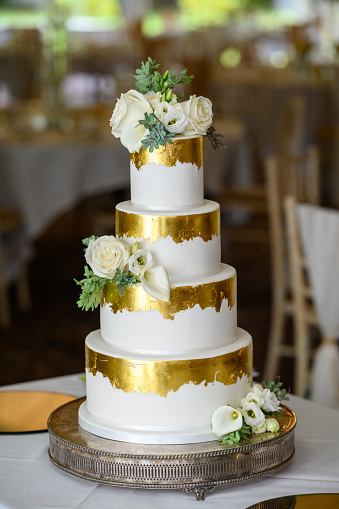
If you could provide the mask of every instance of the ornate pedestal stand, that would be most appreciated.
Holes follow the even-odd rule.
[[[180,488],[187,492],[195,492],[197,500],[203,500],[207,492],[213,491],[216,485],[242,481],[274,472],[285,465],[292,459],[294,452],[294,430],[296,423],[295,414],[285,405],[280,420],[281,428],[279,432],[254,435],[239,446],[225,446],[216,441],[182,445],[143,445],[114,441],[98,437],[82,429],[78,423],[78,408],[85,398],[81,398],[60,407],[49,416],[48,426],[50,441],[49,455],[52,462],[58,467],[76,476],[101,483],[124,487],[158,489]]]

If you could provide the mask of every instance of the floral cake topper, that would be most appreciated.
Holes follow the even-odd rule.
[[[167,143],[173,144],[172,138],[178,137],[207,136],[210,140],[214,148],[226,146],[219,139],[221,135],[216,133],[212,125],[212,104],[210,100],[202,96],[193,95],[187,100],[182,102],[178,101],[184,94],[175,94],[173,90],[175,86],[188,84],[194,76],[187,76],[186,69],[177,74],[171,70],[166,70],[162,76],[158,70],[159,65],[149,57],[147,61],[141,63],[141,68],[136,70],[136,86],[140,91],[132,89],[125,93],[122,93],[116,104],[110,121],[111,131],[116,138],[120,138],[122,144],[132,153],[147,148],[152,152]]]
[[[93,236],[82,240],[85,247],[85,259],[87,263],[84,273],[85,278],[75,282],[81,286],[81,293],[77,305],[84,310],[95,309],[100,303],[102,290],[106,284],[113,283],[121,296],[134,284],[141,284],[145,292],[155,299],[161,301],[170,301],[170,284],[166,269],[160,265],[156,265],[151,252],[140,248],[138,241],[131,246],[113,236],[106,236],[97,237]]]

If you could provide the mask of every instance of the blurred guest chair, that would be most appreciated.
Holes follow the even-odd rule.
[[[297,204],[294,197],[288,196],[285,200],[285,208],[287,235],[289,251],[289,262],[291,269],[291,290],[295,311],[295,333],[298,340],[296,344],[299,361],[298,383],[303,389],[307,385],[310,389],[310,399],[320,404],[339,408],[339,350],[338,346],[339,332],[339,260],[338,256],[339,232],[339,212],[313,205],[303,204]],[[302,271],[304,265],[313,291],[313,299],[319,326],[321,343],[315,353],[312,370],[309,370],[311,354],[303,325],[305,321],[305,308],[303,300]]]
[[[318,149],[310,148],[307,153],[293,156],[272,157],[267,160],[266,167],[267,197],[271,246],[272,313],[265,373],[267,377],[274,378],[278,373],[278,365],[281,356],[290,356],[295,357],[295,384],[294,391],[297,395],[304,396],[305,384],[305,376],[308,359],[308,326],[318,324],[312,301],[312,293],[304,277],[300,275],[300,296],[297,307],[291,296],[291,289],[290,268],[288,262],[286,238],[286,228],[284,218],[284,198],[289,195],[294,196],[300,202],[316,204],[319,202],[319,160]],[[295,337],[293,346],[283,344],[285,319],[289,314],[294,320]],[[296,321],[295,316],[301,309],[302,319]],[[299,265],[304,266],[304,261],[300,253]]]
[[[231,111],[245,122],[248,127],[252,143],[252,154],[254,170],[253,175],[253,181],[245,187],[233,186],[225,186],[217,196],[222,211],[229,211],[243,210],[247,211],[249,216],[267,217],[267,202],[264,166],[268,155],[284,156],[297,154],[303,152],[305,146],[307,126],[308,97],[298,89],[280,91],[279,87],[258,79],[246,82],[243,78],[239,77],[239,84],[235,75],[231,84],[225,85],[224,99]],[[230,237],[237,241],[254,242],[266,242],[270,239],[267,227],[254,228],[250,226],[230,230]]]
[[[5,242],[6,237],[13,235],[18,231],[22,225],[21,217],[16,211],[0,207],[0,327],[9,327],[11,323],[11,316],[7,290],[8,282],[6,276],[6,265],[9,263],[15,263],[17,268],[17,294],[19,309],[24,310],[29,309],[31,302],[26,267],[20,249],[16,244],[15,239],[9,249],[6,249]]]

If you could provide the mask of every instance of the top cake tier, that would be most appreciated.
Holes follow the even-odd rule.
[[[203,136],[188,138],[174,139],[172,144],[167,143],[166,146],[152,152],[147,149],[132,153],[130,160],[131,200],[133,206],[147,210],[182,210],[202,206],[204,201],[203,152]]]

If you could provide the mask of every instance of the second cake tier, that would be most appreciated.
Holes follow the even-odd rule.
[[[201,352],[214,348],[219,348],[233,342],[237,334],[237,318],[236,295],[237,291],[236,272],[234,268],[225,264],[221,264],[221,270],[216,274],[207,278],[201,278],[193,281],[179,280],[171,283],[171,294],[169,302],[158,301],[149,296],[143,289],[141,285],[134,285],[121,296],[113,284],[107,284],[103,291],[100,312],[101,335],[104,341],[111,346],[132,352],[141,353],[159,353],[163,354]]]
[[[119,203],[116,208],[116,237],[131,245],[137,240],[140,244],[140,248],[150,250],[156,263],[165,267],[172,281],[177,278],[199,278],[215,274],[219,271],[221,258],[220,229],[220,206],[216,202],[205,200],[204,204],[200,207],[179,211],[147,211],[134,207],[130,201]]]

